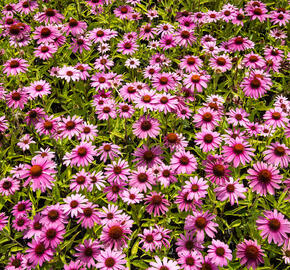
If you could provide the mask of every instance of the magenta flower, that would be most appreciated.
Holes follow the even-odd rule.
[[[145,199],[146,211],[151,214],[152,214],[153,212],[154,216],[159,216],[162,214],[166,213],[168,210],[167,206],[171,205],[170,204],[170,202],[166,199],[165,199],[163,194],[161,193],[157,193],[156,191],[152,191]]]
[[[278,142],[274,142],[276,143],[271,143],[271,145],[266,147],[269,148],[265,151],[262,153],[265,155],[264,160],[268,163],[272,164],[276,166],[280,166],[279,165],[283,168],[289,167],[288,166],[289,161],[290,163],[290,150],[285,144],[281,144]]]
[[[120,159],[116,162],[116,161],[111,162],[113,163],[108,165],[107,166],[105,169],[106,170],[105,175],[108,179],[109,182],[113,182],[119,184],[125,182],[127,182],[130,171],[129,166],[127,161]]]
[[[196,170],[198,165],[196,160],[195,156],[190,153],[189,151],[183,151],[176,152],[172,157],[170,164],[173,170],[178,174],[190,174]]]
[[[256,269],[259,264],[264,263],[263,256],[265,256],[265,255],[262,250],[260,245],[258,245],[257,240],[246,240],[245,238],[244,242],[241,243],[237,245],[237,253],[236,257],[241,259],[241,263],[242,265],[246,265],[247,269],[253,267],[253,269]]]
[[[188,231],[196,232],[196,237],[198,241],[203,241],[205,237],[205,234],[212,238],[213,238],[217,230],[215,227],[218,227],[218,224],[212,221],[212,220],[216,217],[208,212],[210,211],[203,212],[193,211],[193,215],[188,215],[185,221],[184,229]]]
[[[257,162],[257,163],[253,165],[253,169],[249,169],[248,172],[250,175],[246,177],[250,180],[251,180],[250,184],[249,184],[252,189],[258,193],[265,196],[266,196],[268,192],[269,194],[274,195],[275,193],[275,189],[280,189],[279,185],[281,182],[282,177],[276,167],[271,164],[267,164],[262,162]]]
[[[259,231],[260,229],[261,233],[261,235],[263,239],[268,238],[268,242],[271,243],[272,241],[276,244],[280,246],[283,245],[288,238],[288,234],[290,233],[290,222],[286,219],[284,218],[285,216],[277,211],[275,208],[274,211],[264,211],[264,217],[259,217],[259,218],[256,222]]]
[[[4,67],[3,72],[9,76],[10,75],[16,75],[20,73],[24,73],[28,70],[28,66],[29,66],[26,60],[19,58],[13,58],[9,60],[3,65]]]
[[[78,223],[80,223],[82,227],[87,228],[93,228],[96,223],[97,225],[100,221],[99,217],[98,217],[96,209],[97,205],[90,203],[92,202],[87,202],[82,208],[82,212],[77,216],[78,218]]]
[[[80,244],[75,248],[77,252],[74,256],[77,257],[77,261],[79,261],[83,264],[89,268],[91,267],[95,267],[96,266],[96,262],[95,261],[100,253],[100,245],[98,241],[96,240],[92,241],[91,239],[86,239],[85,241],[84,239],[84,244]]]
[[[213,260],[212,261],[217,265],[223,267],[223,266],[227,266],[228,264],[227,260],[231,261],[232,259],[232,252],[229,248],[228,245],[218,240],[213,239],[212,242],[212,244],[208,246],[209,250],[208,251],[208,258]]]
[[[190,200],[194,199],[195,200],[197,201],[202,198],[206,197],[208,187],[207,182],[202,178],[198,178],[198,176],[194,176],[196,177],[189,177],[190,181],[186,181],[183,187],[183,188],[185,192],[188,191],[187,199]]]
[[[249,143],[246,141],[242,139],[238,138],[234,139],[230,139],[224,147],[223,152],[223,156],[225,161],[228,162],[233,162],[233,167],[237,167],[241,164],[245,165],[245,164],[250,162],[255,154],[252,152],[256,149],[250,147]]]
[[[31,261],[33,266],[36,267],[37,265],[42,266],[44,262],[50,261],[53,257],[53,253],[51,249],[50,248],[46,248],[44,243],[39,239],[33,239],[31,243],[28,243],[29,248],[26,251],[27,255],[27,259]]]
[[[145,139],[148,137],[154,138],[157,137],[160,131],[159,122],[157,119],[152,118],[149,116],[143,116],[139,118],[139,120],[132,125],[134,135],[141,139]]]
[[[104,250],[101,250],[99,256],[98,254],[96,268],[102,269],[105,270],[112,270],[116,269],[121,270],[126,269],[124,265],[127,262],[125,258],[127,256],[120,251],[114,251],[109,248],[108,248],[103,251]]]
[[[170,260],[166,257],[165,256],[162,260],[157,256],[155,256],[155,262],[150,262],[150,267],[146,270],[158,270],[162,269],[171,270],[179,270],[180,268],[176,262],[172,260]]]

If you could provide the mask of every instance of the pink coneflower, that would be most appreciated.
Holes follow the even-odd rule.
[[[19,89],[11,91],[12,92],[7,93],[5,97],[6,99],[7,105],[8,107],[16,109],[17,108],[23,109],[28,100],[28,93],[23,88],[19,88]]]
[[[110,221],[112,220],[116,220],[121,219],[122,215],[122,210],[119,210],[118,206],[113,204],[108,204],[108,205],[107,209],[104,205],[102,208],[102,211],[100,211],[99,210],[98,215],[101,219],[101,224],[106,224]]]
[[[170,164],[173,170],[178,174],[190,174],[197,169],[197,162],[195,156],[190,153],[189,151],[183,151],[185,150],[177,152],[172,156],[171,162]]]
[[[280,62],[283,58],[283,51],[274,47],[270,46],[268,47],[266,47],[264,51],[265,59],[267,60],[278,61]]]
[[[254,69],[258,69],[263,67],[265,63],[265,62],[261,56],[257,54],[253,53],[249,53],[244,56],[242,63],[245,67]]]
[[[164,138],[164,146],[169,147],[172,152],[176,150],[176,151],[180,151],[185,149],[186,146],[187,148],[188,143],[185,139],[183,135],[181,134],[172,133],[168,133]]]
[[[82,213],[84,208],[85,208],[86,204],[88,201],[85,197],[84,195],[76,194],[72,194],[72,195],[65,198],[62,200],[66,203],[63,205],[62,204],[62,209],[65,215],[69,214],[72,218],[77,216]]]
[[[127,221],[122,221],[121,219],[119,220],[113,220],[104,225],[102,233],[100,237],[100,239],[104,244],[105,247],[108,247],[116,249],[120,249],[124,247],[127,247],[127,241],[129,238],[129,234],[132,232],[130,228],[132,224]]]
[[[153,191],[148,195],[147,195],[145,199],[146,211],[150,214],[154,213],[154,216],[158,216],[162,215],[168,211],[168,208],[167,208],[170,204],[170,202],[166,199],[165,199],[163,194],[159,192]]]
[[[55,173],[56,175],[56,169],[55,171],[56,164],[52,161],[47,159],[39,158],[33,158],[31,161],[31,165],[26,164],[23,170],[20,174],[22,179],[23,178],[27,178],[26,182],[25,180],[25,185],[28,185],[29,182],[32,183],[32,188],[34,192],[38,189],[39,189],[43,192],[45,192],[47,188],[52,189],[54,178]]]
[[[248,172],[250,175],[246,177],[251,181],[249,185],[252,187],[253,191],[255,191],[260,194],[265,196],[268,192],[273,195],[275,194],[275,189],[280,189],[279,183],[281,183],[281,179],[283,178],[280,174],[279,176],[279,171],[276,167],[271,164],[267,164],[262,162],[257,162],[257,163],[253,165],[253,169],[249,169]]]
[[[94,28],[91,32],[90,31],[89,38],[90,40],[95,43],[100,42],[102,45],[103,47],[103,44],[107,44],[105,42],[109,41],[112,38],[116,37],[118,33],[115,31],[111,29]],[[104,50],[103,52],[105,52]]]
[[[163,23],[159,24],[156,28],[158,36],[160,34],[162,36],[169,34],[172,34],[174,32],[174,28],[171,24],[167,23]]]
[[[106,99],[103,104],[99,106],[96,107],[96,113],[99,120],[107,120],[111,118],[114,119],[117,117],[116,110],[116,106],[115,101],[111,99]]]
[[[176,85],[176,81],[175,81],[173,76],[169,73],[159,73],[155,75],[154,75],[152,79],[152,86],[158,90],[156,91],[164,91],[169,92],[167,91],[171,90],[175,89]]]
[[[41,220],[40,218],[40,223],[41,223],[45,226],[52,224],[61,224],[66,223],[67,216],[63,213],[61,205],[58,203],[54,205],[52,205],[46,206],[44,210],[41,212],[42,216]]]
[[[290,241],[288,237],[288,241],[287,239],[282,249],[283,253],[283,257],[284,261],[286,264],[290,264]]]
[[[188,193],[187,197],[189,200],[193,199],[197,201],[202,198],[206,197],[208,187],[207,182],[203,178],[199,178],[196,176],[194,177],[190,177],[189,181],[186,181],[183,187],[183,188],[185,192],[188,191]]]
[[[12,195],[17,191],[20,189],[20,181],[16,179],[9,177],[7,177],[0,180],[0,194],[3,196],[7,196]]]
[[[89,186],[88,185],[87,190],[91,192],[92,191],[93,191],[95,187],[96,189],[101,190],[104,188],[105,184],[106,180],[105,182],[104,176],[102,171],[98,171],[100,172],[94,172],[90,173],[89,171],[88,175],[89,173],[89,181],[90,179]]]
[[[83,34],[87,27],[87,23],[86,22],[78,21],[72,18],[71,17],[68,23],[63,29],[64,32],[68,35],[70,33],[74,36],[80,35]]]
[[[109,89],[111,87],[111,83],[110,81],[111,77],[110,74],[102,72],[95,73],[91,78],[91,82],[92,80],[91,86],[96,88],[98,90]]]
[[[19,252],[17,252],[16,255],[14,255],[9,258],[9,262],[7,266],[6,265],[5,269],[10,270],[22,269],[21,266],[21,265],[23,261],[23,254]]]
[[[191,46],[196,39],[194,35],[194,33],[192,29],[188,29],[184,28],[179,30],[175,33],[175,42],[180,46],[186,47]]]
[[[36,125],[40,120],[41,118],[42,120],[45,116],[46,115],[43,109],[38,107],[35,108],[27,112],[25,119],[25,122],[29,125],[34,124],[32,125]],[[0,130],[1,132],[1,127]],[[0,119],[1,121],[1,117]]]
[[[248,122],[246,125],[246,130],[248,135],[251,137],[253,136],[255,137],[259,136],[257,135],[260,134],[262,128],[261,128],[260,124],[252,122]]]
[[[152,170],[145,167],[139,167],[138,166],[137,171],[133,171],[131,176],[130,177],[130,183],[129,181],[130,186],[138,188],[141,192],[145,192],[148,190],[146,189],[151,190],[153,185],[155,184],[154,177]]]
[[[56,132],[58,128],[58,119],[53,119],[52,116],[44,116],[43,119],[42,119],[37,123],[35,127],[38,133],[40,133],[40,135],[51,135],[51,136],[55,135]]]
[[[278,142],[274,142],[276,143],[271,143],[271,145],[266,147],[269,148],[265,151],[262,153],[265,155],[264,159],[267,163],[272,164],[276,166],[280,165],[283,169],[284,168],[288,167],[288,163],[290,162],[290,150],[285,144],[281,144]]]
[[[61,23],[61,22],[64,18],[65,17],[56,10],[51,8],[48,8],[42,12],[39,13],[35,15],[35,19],[40,22],[45,22],[47,24],[55,23],[56,24]]]
[[[127,203],[130,204],[136,204],[140,203],[143,199],[144,197],[143,193],[141,193],[139,189],[133,187],[128,190],[124,190],[121,195],[122,200]]]
[[[151,227],[149,229],[145,229],[143,230],[143,234],[140,234],[138,235],[141,239],[139,243],[142,244],[142,248],[146,250],[144,251],[150,251],[152,252],[156,250],[157,249],[161,248],[162,244],[161,241],[162,237],[160,233],[156,232],[156,230]]]
[[[234,108],[236,109],[232,109],[226,114],[230,117],[227,118],[228,123],[233,125],[234,126],[240,125],[245,127],[249,120],[246,118],[250,115],[242,108]]]
[[[135,111],[132,105],[130,105],[126,103],[118,103],[119,107],[118,112],[120,117],[123,118],[127,119],[131,118]]]
[[[119,159],[116,163],[116,161],[111,162],[113,163],[108,165],[107,166],[105,169],[106,170],[105,175],[108,179],[108,181],[113,182],[119,184],[123,182],[127,182],[128,178],[128,176],[130,173],[130,169],[127,161],[125,160]]]
[[[246,96],[252,97],[252,98],[256,99],[261,97],[270,89],[272,84],[271,81],[272,80],[267,80],[267,77],[263,75],[259,74],[257,74],[254,72],[255,73],[251,73],[249,77],[245,77],[241,83],[241,87],[243,90]]]
[[[39,238],[44,244],[46,248],[55,248],[62,242],[64,238],[63,236],[65,233],[65,229],[64,225],[60,224],[50,224],[42,228],[42,232],[39,236]]]
[[[166,257],[165,256],[162,260],[157,256],[154,257],[155,261],[156,262],[150,262],[150,267],[146,270],[178,270],[180,269],[176,261],[170,260]]]
[[[192,92],[194,92],[196,88],[197,92],[202,92],[204,87],[205,89],[207,86],[207,84],[210,78],[210,75],[198,73],[192,73],[190,74],[185,76],[184,81],[184,83],[185,87],[190,88]]]
[[[79,261],[87,267],[89,268],[97,266],[96,265],[95,260],[97,260],[97,258],[100,252],[100,245],[98,241],[98,240],[91,241],[93,240],[91,239],[85,239],[84,242],[84,244],[80,244],[75,248],[77,252],[74,256],[77,257],[77,261]]]
[[[127,59],[125,62],[125,66],[130,69],[135,69],[140,66],[140,62],[139,59],[135,58],[132,57],[132,58]]]
[[[118,49],[117,51],[123,54],[127,55],[131,55],[135,53],[138,48],[138,46],[136,42],[132,40],[124,40],[119,43],[118,43],[117,47],[118,45]]]
[[[181,266],[183,270],[196,270],[200,269],[202,260],[202,254],[196,251],[184,251],[179,254],[179,258],[177,261]]]
[[[232,52],[239,51],[243,51],[249,49],[253,49],[255,44],[250,40],[246,38],[244,38],[240,36],[236,37],[235,37],[229,40],[228,43],[229,48]]]
[[[76,67],[68,66],[63,66],[63,67],[59,69],[58,73],[58,77],[64,79],[68,82],[73,81],[79,81],[80,79],[80,71],[75,68]]]
[[[263,239],[267,238],[268,236],[268,241],[269,245],[272,241],[276,244],[280,246],[283,245],[288,238],[287,234],[289,234],[290,232],[290,224],[283,214],[279,213],[275,208],[274,211],[264,211],[263,215],[265,216],[263,217],[259,217],[259,218],[256,222],[259,231],[260,229],[261,231],[261,235]]]
[[[231,139],[226,143],[228,144],[223,147],[223,156],[225,161],[228,162],[233,162],[233,167],[237,167],[241,164],[245,165],[247,163],[251,161],[253,156],[255,156],[254,151],[256,150],[253,148],[251,148],[249,143],[243,139],[237,138],[235,139]]]
[[[156,180],[166,187],[167,187],[172,183],[173,183],[177,182],[177,178],[175,177],[175,173],[172,169],[171,166],[166,165],[162,164],[161,165],[158,169],[160,169],[159,174]],[[154,173],[154,169],[153,167],[153,171]]]
[[[181,63],[179,64],[180,68],[185,70],[185,71],[189,73],[194,72],[198,72],[200,69],[203,63],[203,62],[200,58],[195,56],[188,55],[181,59]]]
[[[101,71],[109,70],[114,66],[114,62],[111,59],[110,60],[108,55],[104,55],[99,58],[95,60],[94,64],[96,69],[100,70]]]
[[[100,160],[104,162],[106,162],[108,159],[112,160],[117,157],[121,154],[119,146],[111,143],[104,143],[96,150],[97,152],[97,156],[99,156]]]
[[[289,11],[282,8],[280,8],[277,10],[271,11],[269,15],[269,17],[272,23],[277,25],[278,24],[279,26],[283,26],[287,24],[290,18],[290,16]]]
[[[121,270],[126,269],[124,265],[127,261],[125,259],[126,255],[124,254],[120,251],[114,251],[109,248],[108,248],[103,251],[102,249],[100,252],[100,253],[97,258],[98,263],[96,264],[96,268],[102,269],[105,270]]]
[[[177,245],[176,251],[178,254],[190,251],[199,251],[203,249],[204,248],[202,244],[202,242],[196,240],[195,235],[192,231],[191,233],[187,232],[186,233],[185,235],[181,234],[179,236],[177,239],[176,245]]]
[[[200,205],[193,199],[188,199],[189,190],[182,190],[177,193],[179,194],[176,198],[175,202],[177,205],[179,210],[181,211],[185,211],[196,210],[196,205]]]
[[[16,13],[16,4],[12,3],[10,3],[6,4],[3,8],[2,13],[4,15],[13,17],[13,14]]]
[[[44,44],[53,43],[55,39],[59,36],[60,36],[60,32],[59,31],[55,26],[50,25],[48,26],[37,26],[34,32],[34,39],[37,40],[37,44],[44,43]]]
[[[64,270],[86,270],[86,269],[81,261],[75,261],[77,262],[71,261],[70,260],[69,264],[65,264],[64,266]]]
[[[219,13],[217,11],[209,10],[206,15],[205,21],[206,23],[217,22],[219,19]]]
[[[143,116],[139,118],[137,122],[136,122],[132,125],[133,129],[133,134],[139,138],[141,139],[145,139],[148,137],[154,138],[157,137],[160,131],[159,122],[158,120],[149,116]]]
[[[57,52],[57,47],[56,47],[52,44],[48,44],[46,45],[41,45],[36,48],[34,52],[35,56],[43,60],[47,60],[52,57],[55,52]]]
[[[98,206],[90,202],[87,202],[82,209],[82,212],[76,217],[78,217],[78,221],[77,222],[81,224],[82,227],[87,228],[93,228],[95,224],[99,224],[100,223],[100,219],[97,214],[98,214],[96,209],[97,207]]]
[[[3,72],[9,76],[10,75],[16,75],[20,73],[25,73],[28,69],[29,65],[27,61],[23,59],[19,58],[13,58],[9,60],[3,65],[4,67]]]
[[[163,48],[163,50],[168,50],[168,49],[176,47],[176,42],[175,44],[174,36],[171,34],[167,35],[165,35],[160,39],[159,44],[160,48]]]
[[[208,152],[218,148],[222,141],[222,140],[219,133],[218,132],[214,132],[210,130],[203,130],[202,132],[196,133],[196,143],[204,152]]]
[[[42,227],[44,226],[41,222],[40,224],[41,216],[38,212],[33,218],[34,219],[30,222],[29,229],[26,231],[25,232],[23,238],[25,239],[29,239],[34,237],[34,239],[38,238],[42,232]]]
[[[227,180],[226,182],[221,184],[222,185],[214,190],[215,191],[217,195],[217,199],[221,201],[225,201],[225,200],[229,199],[231,205],[234,205],[235,201],[238,205],[238,198],[240,198],[245,199],[246,197],[243,193],[247,192],[247,188],[244,188],[243,184],[240,184],[238,180],[234,181],[233,177],[232,179],[231,177],[228,182]]]
[[[139,35],[141,39],[150,40],[150,39],[154,39],[154,34],[155,36],[156,32],[155,28],[152,27],[150,23],[147,24],[140,27],[140,35]]]
[[[83,80],[87,80],[90,76],[88,72],[88,71],[92,69],[91,68],[88,64],[83,64],[79,63],[76,66],[75,64],[75,68],[79,71],[80,79]]]
[[[156,94],[154,101],[155,101],[156,108],[157,110],[166,114],[170,112],[174,112],[177,110],[178,100],[176,97],[176,96],[171,95],[168,93],[163,93],[161,94]]]
[[[212,42],[207,42],[203,44],[203,49],[202,51],[206,53],[208,55],[216,55],[223,50],[216,45],[216,41],[210,41]]]
[[[264,262],[263,257],[265,255],[262,250],[260,245],[258,245],[257,240],[246,240],[245,238],[244,242],[241,243],[237,245],[237,252],[236,257],[241,259],[241,261],[240,261],[242,265],[246,265],[247,268],[253,267],[253,269],[256,269],[258,265]]]
[[[267,125],[273,126],[273,128],[281,127],[283,128],[287,126],[289,122],[289,119],[287,118],[288,114],[284,112],[283,111],[281,108],[275,108],[266,111],[263,117],[264,120],[266,120],[265,123]]]
[[[89,180],[88,173],[83,170],[85,169],[82,169],[82,170],[74,175],[71,180],[70,188],[72,191],[76,191],[78,192],[87,188],[89,184]]]
[[[7,225],[8,221],[8,216],[4,215],[6,214],[2,212],[0,212],[0,230],[1,232],[6,225]]]
[[[71,48],[74,54],[75,53],[76,53],[78,50],[80,54],[81,53],[85,50],[90,50],[91,43],[90,42],[88,38],[84,37],[80,37],[76,38],[72,38],[72,41]]]
[[[121,19],[128,19],[129,15],[130,17],[131,12],[133,12],[133,8],[131,6],[127,5],[124,5],[120,6],[114,10],[114,12],[115,16]]]
[[[212,56],[214,57],[210,58],[210,62],[209,64],[212,68],[213,70],[217,72],[218,71],[223,73],[232,68],[232,64],[230,58],[226,55],[219,55],[217,56]]]
[[[228,264],[227,260],[231,261],[232,259],[232,251],[230,250],[228,245],[218,240],[213,239],[212,242],[212,244],[208,246],[209,250],[208,251],[208,258],[215,262],[216,265],[223,267],[223,266],[227,266]]]
[[[34,267],[37,265],[42,266],[44,262],[49,261],[53,258],[53,252],[50,248],[46,248],[44,243],[39,239],[33,239],[31,243],[28,243],[29,248],[26,250],[27,258],[32,263]]]
[[[27,211],[29,211],[33,208],[31,208],[32,204],[29,200],[24,200],[20,201],[14,206],[12,210],[12,214],[16,217],[22,215],[27,215]]]
[[[58,132],[60,132],[60,134],[61,138],[65,138],[72,139],[73,136],[75,136],[79,135],[82,129],[83,120],[79,117],[74,115],[73,117],[69,116],[66,118],[62,118],[60,123],[59,124]]]
[[[89,165],[93,160],[96,153],[95,146],[93,146],[91,142],[85,142],[83,141],[77,146],[73,149],[71,153],[66,153],[63,159],[66,166],[70,165],[71,167],[75,165],[79,167],[80,166],[84,167]]]
[[[30,223],[30,221],[26,215],[21,214],[21,215],[16,216],[12,223],[12,227],[17,231],[24,231],[29,227]]]
[[[50,84],[43,80],[39,80],[41,81],[34,81],[34,82],[30,84],[30,86],[26,88],[26,90],[29,94],[31,98],[41,97],[41,98],[45,95],[47,95],[51,93],[51,89]]]
[[[257,19],[261,22],[263,22],[269,17],[267,13],[268,12],[267,8],[266,8],[262,6],[258,7],[257,6],[249,7],[249,5],[246,9],[246,13],[248,17],[249,16],[251,20],[253,20]]]
[[[119,194],[120,196],[125,189],[126,184],[127,185],[125,182],[121,182],[117,183],[113,182],[108,184],[110,184],[110,185],[104,188],[103,191],[105,193],[107,193],[106,196],[109,201],[117,202],[116,201],[118,200]]]
[[[218,121],[220,121],[220,118],[219,113],[210,108],[200,108],[196,114],[194,116],[193,122],[194,122],[196,127],[199,128],[210,130],[212,130],[218,125]]]
[[[5,116],[0,116],[0,133],[1,133],[5,132],[8,128],[8,122],[5,118]]]
[[[134,98],[134,102],[136,103],[135,107],[138,108],[143,108],[144,110],[148,109],[152,111],[155,106],[156,99],[155,101],[156,92],[153,90],[142,89],[136,94]]]
[[[218,224],[212,221],[212,220],[216,217],[208,212],[210,211],[203,212],[193,211],[193,215],[188,215],[185,221],[184,229],[188,231],[191,231],[196,232],[196,237],[197,241],[202,241],[204,240],[205,234],[209,236],[212,239],[217,231],[218,230],[214,227],[218,227]]]
[[[165,158],[161,156],[163,153],[163,151],[160,146],[157,146],[150,148],[148,146],[144,145],[142,145],[142,148],[137,148],[133,154],[133,155],[137,158],[132,161],[135,162],[139,162],[135,165],[138,166],[148,166],[146,167],[151,168],[155,165],[158,164],[162,164],[162,163],[161,159]]]
[[[25,134],[19,141],[17,144],[23,151],[28,150],[29,150],[30,144],[36,143],[35,142],[32,137],[28,134]]]

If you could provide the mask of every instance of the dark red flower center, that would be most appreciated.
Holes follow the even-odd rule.
[[[209,112],[207,112],[202,115],[202,120],[206,122],[211,122],[213,118],[213,115]]]
[[[225,172],[225,168],[224,166],[220,164],[217,164],[213,166],[213,173],[214,175],[219,177],[224,176]]]
[[[84,184],[86,179],[84,176],[79,176],[76,178],[76,182],[80,185]]]
[[[128,8],[124,6],[120,9],[120,10],[122,14],[126,14],[128,12]]]
[[[165,169],[165,171],[164,169],[162,173],[163,177],[167,177],[166,178],[170,176],[171,175],[169,170]]]
[[[262,15],[262,10],[259,8],[255,8],[253,12],[255,15]]]
[[[185,30],[181,32],[181,37],[184,39],[188,39],[190,36],[190,32]]]
[[[51,17],[55,16],[55,14],[56,14],[54,10],[50,8],[48,8],[47,10],[46,8],[45,14],[46,16]]]
[[[247,259],[251,260],[255,260],[257,259],[259,255],[259,251],[257,247],[253,245],[250,245],[246,247],[245,251],[245,255],[247,258]]]
[[[206,134],[204,137],[204,142],[209,144],[210,143],[213,141],[214,137],[210,134]]]
[[[242,37],[238,37],[236,38],[235,39],[235,44],[239,45],[243,44],[244,40]]]
[[[222,57],[218,57],[216,61],[216,63],[220,66],[224,66],[226,63],[226,59]]]
[[[105,31],[99,30],[96,32],[97,37],[103,37],[105,33],[103,32]]]
[[[79,205],[78,201],[74,200],[70,202],[70,206],[71,208],[75,208]]]
[[[66,124],[66,129],[69,130],[73,130],[74,129],[76,125],[74,121],[68,121]]]
[[[21,227],[25,224],[25,220],[23,218],[19,218],[16,223],[17,223],[18,226]]]
[[[161,104],[165,104],[169,102],[167,101],[169,101],[167,97],[163,96],[160,100],[160,101]]]
[[[46,27],[42,28],[40,35],[41,33],[41,37],[49,37],[51,34],[52,33],[50,29]]]
[[[261,85],[261,81],[256,77],[255,77],[251,80],[250,84],[253,89],[258,89]]]
[[[127,105],[123,105],[121,108],[122,112],[128,112],[130,109],[131,108]]]
[[[84,251],[85,256],[90,257],[93,255],[93,249],[90,247],[86,247]]]
[[[129,50],[129,49],[133,48],[132,47],[131,43],[127,42],[124,44],[124,48]]]
[[[192,257],[187,257],[186,260],[186,265],[193,266],[195,263],[195,259]]]
[[[49,220],[54,221],[56,221],[59,217],[59,212],[58,211],[53,209],[54,210],[50,210],[48,213],[48,216]]]
[[[35,177],[40,177],[38,176],[42,175],[42,171],[43,171],[41,166],[39,165],[33,165],[30,169],[30,174]]]
[[[222,247],[218,247],[216,250],[216,255],[220,256],[221,258],[225,253],[225,249]]]
[[[135,194],[130,194],[129,197],[132,201],[133,200],[136,198]]]
[[[45,251],[45,247],[43,243],[38,243],[40,244],[36,245],[35,249],[35,253],[38,255],[43,255]]]
[[[107,258],[106,258],[105,262],[105,266],[108,267],[113,267],[115,264],[115,259],[111,257]]]
[[[272,118],[275,120],[279,120],[281,118],[281,114],[279,112],[276,112],[272,113]]]
[[[148,179],[148,177],[146,173],[140,173],[140,175],[139,173],[137,177],[139,182],[142,183],[146,182]]]
[[[169,133],[167,136],[167,140],[171,143],[176,143],[178,140],[178,136],[174,133]]]
[[[11,60],[13,61],[10,61],[10,67],[12,68],[16,68],[20,66],[20,65],[19,61],[15,60]]]
[[[20,93],[16,92],[14,92],[14,94],[13,92],[11,96],[14,101],[18,101],[22,98],[21,97]]]
[[[76,27],[78,25],[78,21],[74,19],[70,19],[69,24],[70,27]]]
[[[186,156],[182,156],[180,159],[180,163],[183,165],[188,165],[189,163],[189,158]]]
[[[204,229],[206,227],[207,223],[206,219],[203,217],[200,217],[196,218],[195,222],[195,226],[199,229]]]
[[[152,127],[152,125],[150,121],[145,120],[145,122],[144,120],[141,124],[141,130],[143,131],[147,131],[151,129]]]
[[[119,166],[115,166],[113,169],[114,173],[117,174],[117,175],[122,173],[122,168]]]
[[[90,217],[93,215],[93,210],[89,207],[85,208],[84,207],[83,212],[84,216],[89,218]]]
[[[151,150],[148,150],[144,152],[143,156],[144,160],[148,162],[152,161],[155,155],[154,154]]]
[[[43,225],[38,221],[36,221],[35,223],[34,221],[33,228],[35,230],[41,230]]]
[[[24,203],[20,203],[19,205],[18,203],[17,210],[20,211],[24,211],[26,209],[26,205]]]
[[[151,101],[151,97],[148,95],[144,95],[142,99],[144,101],[142,102],[149,103]]]
[[[280,157],[284,156],[286,152],[284,147],[280,146],[277,146],[274,150],[274,154]]]
[[[123,234],[123,230],[120,226],[116,225],[115,225],[110,228],[108,233],[110,238],[115,239],[113,240],[118,240],[122,238]]]
[[[116,194],[120,191],[120,187],[117,185],[113,185],[112,188],[112,192]]]
[[[12,35],[18,35],[19,34],[21,30],[19,26],[14,24],[15,25],[11,25],[9,28],[9,33]]]
[[[83,132],[86,134],[90,133],[91,130],[90,127],[84,127]]]
[[[245,148],[242,144],[238,143],[239,144],[235,144],[233,148],[233,152],[236,154],[238,154],[238,155],[243,153],[245,149]]]
[[[159,195],[153,195],[151,199],[152,204],[157,205],[157,206],[162,204],[162,197]]]
[[[84,147],[80,147],[77,152],[78,156],[82,157],[86,156],[87,153],[87,149]]]
[[[20,259],[15,258],[12,262],[11,264],[16,268],[19,268],[21,266],[21,262]]]
[[[147,234],[145,238],[147,243],[152,243],[154,239],[153,235],[152,234],[148,234],[148,236]]]
[[[168,78],[166,77],[161,77],[159,81],[161,85],[166,85],[168,82]]]
[[[52,122],[47,120],[47,121],[44,122],[43,126],[45,130],[51,130],[53,127],[53,123]]]
[[[191,81],[194,83],[198,83],[200,80],[200,76],[198,75],[195,75],[191,76]]]
[[[226,188],[227,192],[232,193],[235,191],[235,186],[232,184],[228,184]]]
[[[281,225],[280,221],[278,219],[272,218],[274,219],[270,219],[268,224],[270,229],[271,230],[275,232],[276,232],[280,229]]]
[[[258,61],[258,57],[254,55],[252,55],[249,57],[249,61],[252,63],[254,63]]]
[[[271,181],[272,175],[270,171],[266,169],[261,170],[258,174],[258,180],[263,183],[266,184],[267,184]]]
[[[239,13],[236,18],[239,20],[243,20],[244,19],[244,15],[240,13]]]
[[[192,250],[194,248],[194,244],[192,240],[188,240],[187,242],[186,240],[185,246],[187,250]]]
[[[197,184],[193,184],[191,187],[191,191],[193,192],[197,192],[199,190],[199,186]]]
[[[54,239],[56,237],[57,233],[55,229],[51,228],[50,230],[49,228],[46,232],[46,237],[50,240]]]

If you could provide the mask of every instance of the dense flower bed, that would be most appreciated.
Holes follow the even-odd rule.
[[[11,1],[3,0],[1,6],[0,159],[0,269],[102,269],[106,270],[139,269],[157,270],[284,269],[290,264],[289,149],[290,134],[289,117],[289,53],[287,45],[287,30],[290,15],[286,1],[253,1],[105,0]]]

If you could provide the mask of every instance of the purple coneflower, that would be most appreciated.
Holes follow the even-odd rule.
[[[281,144],[278,142],[274,142],[276,143],[271,143],[271,145],[266,147],[269,148],[265,151],[262,153],[265,155],[264,160],[268,163],[272,164],[276,166],[280,166],[279,165],[283,168],[289,167],[288,166],[289,161],[290,163],[290,150],[285,144]]]
[[[159,216],[167,212],[168,210],[167,206],[171,205],[170,204],[168,200],[163,197],[165,196],[161,193],[157,193],[156,191],[154,191],[147,195],[145,199],[146,211],[150,214],[154,213],[154,216]]]
[[[223,267],[223,266],[227,266],[228,264],[227,260],[231,261],[232,259],[232,251],[230,250],[228,245],[218,240],[213,239],[212,242],[212,244],[208,246],[209,250],[208,251],[208,258],[215,262],[216,265]]]

